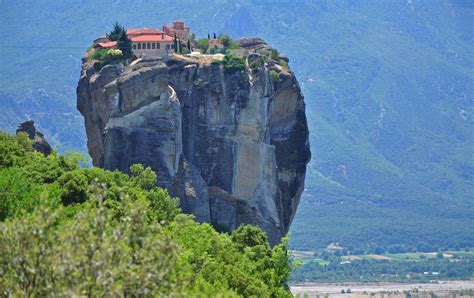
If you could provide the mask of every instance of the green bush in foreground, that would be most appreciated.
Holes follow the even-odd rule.
[[[53,154],[47,157],[30,150],[28,143],[19,138],[0,132],[0,216],[0,296],[11,296],[215,296],[236,297],[240,296],[277,297],[291,296],[284,285],[290,273],[286,249],[286,240],[274,248],[269,247],[267,236],[258,227],[242,226],[231,235],[217,232],[210,224],[197,224],[190,215],[181,214],[176,199],[171,198],[165,190],[155,187],[156,175],[151,169],[138,165],[131,166],[131,176],[115,171],[109,171],[97,168],[80,168],[77,164],[77,156],[66,157]]]

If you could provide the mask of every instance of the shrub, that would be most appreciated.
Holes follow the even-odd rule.
[[[270,77],[273,82],[277,82],[280,81],[280,77],[279,73],[274,70],[270,70],[269,75]]]
[[[210,54],[224,54],[224,55],[229,53],[230,52],[229,49],[223,48],[217,48],[216,46],[210,50]]]
[[[277,60],[279,56],[279,53],[277,49],[272,49],[271,53],[271,57],[273,60]]]
[[[206,53],[207,49],[208,51],[209,45],[209,39],[207,38],[203,38],[198,40],[198,46],[200,50],[201,48],[202,52],[202,53]]]
[[[221,61],[216,59],[212,59],[211,62],[212,65],[220,65],[222,62]]]
[[[227,74],[232,74],[234,73],[243,71],[245,68],[245,61],[241,58],[237,56],[229,54],[226,54],[222,62],[224,66],[224,72]]]
[[[93,59],[98,61],[94,62],[93,67],[96,72],[99,72],[104,66],[117,63],[124,59],[124,56],[122,50],[118,49],[94,49],[96,50],[92,51],[89,57]]]
[[[107,51],[107,55],[111,57],[113,59],[119,59],[121,58],[123,54],[121,50],[119,49],[108,49]]]
[[[13,166],[17,164],[22,161],[22,157],[25,156],[27,150],[20,144],[21,142],[14,136],[1,132],[0,133],[0,169]]]
[[[278,64],[284,68],[284,69],[288,70],[288,63],[283,59],[279,59],[279,60]]]
[[[58,182],[61,187],[61,200],[64,205],[68,205],[74,203],[80,203],[85,202],[87,198],[88,180],[83,171],[78,169],[78,170],[67,172],[58,178]]]
[[[255,60],[256,61],[251,62],[249,66],[252,71],[252,72],[256,72],[260,71],[261,67],[261,63],[260,65],[259,61]]]
[[[266,247],[268,246],[268,238],[266,234],[259,228],[251,225],[244,226],[240,226],[237,230],[235,230],[231,237],[232,241],[234,242],[236,246],[239,250],[243,251],[245,247],[254,247],[258,245],[262,245]]]
[[[227,35],[223,34],[224,35],[220,35],[219,38],[220,41],[225,48],[230,48],[233,43],[232,39]]]

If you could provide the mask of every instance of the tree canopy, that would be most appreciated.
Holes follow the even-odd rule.
[[[108,38],[112,41],[116,41],[117,43],[117,49],[121,50],[122,51],[123,59],[128,59],[133,56],[132,55],[132,43],[130,39],[128,38],[126,29],[121,25],[117,23],[114,23],[112,31],[108,34]]]

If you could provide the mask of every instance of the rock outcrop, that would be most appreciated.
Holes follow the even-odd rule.
[[[105,66],[97,74],[85,59],[77,90],[77,106],[85,119],[89,151],[96,166],[128,172],[132,164],[141,163],[157,172],[159,186],[167,188],[171,194],[179,197],[184,212],[193,214],[199,222],[211,222],[218,230],[233,230],[242,224],[252,224],[260,226],[268,235],[271,243],[276,244],[287,232],[297,208],[304,184],[306,165],[310,159],[305,106],[299,85],[294,75],[288,67],[286,58],[272,56],[272,49],[259,39],[247,39],[240,42],[241,48],[235,53],[245,58],[246,67],[242,69],[229,69],[222,62],[222,55],[203,55],[192,57],[173,55],[165,61],[153,60],[138,61],[129,66],[117,65]]]
[[[37,130],[32,119],[24,122],[19,125],[16,131],[16,134],[23,132],[27,134],[29,139],[33,141],[32,148],[46,156],[50,155],[52,153],[52,149],[50,145],[47,141],[42,133]]]

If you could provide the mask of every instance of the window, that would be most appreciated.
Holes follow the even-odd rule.
[[[151,44],[149,43],[147,43],[147,49],[151,49]]]
[[[146,44],[144,43],[143,42],[142,47],[145,51],[146,47]]]
[[[137,45],[135,43],[133,46],[134,51],[136,48],[137,50]]]
[[[152,43],[152,49],[155,49],[155,43]]]
[[[138,44],[138,49],[141,49],[141,43]]]
[[[160,43],[157,43],[157,49],[160,49]]]

